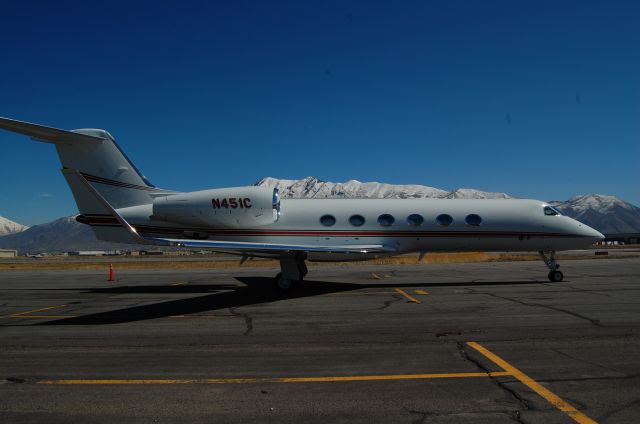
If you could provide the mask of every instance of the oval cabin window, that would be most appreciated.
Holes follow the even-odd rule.
[[[437,216],[436,221],[439,225],[444,226],[448,226],[452,224],[453,223],[453,219],[450,215],[446,214],[441,214]]]
[[[378,222],[381,226],[386,227],[392,226],[395,221],[395,219],[392,215],[388,214],[383,214],[378,217]]]
[[[354,226],[361,226],[365,223],[365,219],[363,216],[359,215],[353,215],[349,218],[349,222]]]
[[[482,219],[479,215],[475,214],[470,214],[466,216],[465,221],[468,225],[474,226],[478,226],[482,224]]]
[[[323,215],[320,219],[320,223],[324,226],[333,226],[336,222],[336,220],[334,216],[330,215]]]
[[[419,226],[423,224],[424,220],[424,219],[421,215],[417,214],[412,214],[407,217],[407,223],[411,226]]]

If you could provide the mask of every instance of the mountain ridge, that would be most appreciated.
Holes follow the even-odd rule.
[[[584,195],[575,196],[565,202],[551,201],[548,203],[557,207],[565,214],[584,223],[597,229],[604,234],[621,233],[633,233],[640,232],[640,208],[630,203],[624,201],[614,196],[598,194],[588,194]]]
[[[272,177],[266,177],[257,181],[254,185],[272,188],[279,187],[281,198],[514,198],[506,193],[488,192],[475,189],[461,188],[450,191],[428,186],[409,184],[405,185],[374,182],[361,182],[357,180],[352,180],[342,183],[327,182],[311,176],[299,180],[279,179]]]
[[[33,226],[24,231],[0,237],[0,248],[16,249],[21,253],[56,252],[63,252],[83,250],[106,250],[129,249],[136,248],[132,245],[98,240],[89,226],[79,223],[75,220],[76,215],[59,218],[51,222]]]
[[[508,194],[469,189],[459,189],[448,191],[428,186],[414,185],[399,185],[351,180],[344,183],[325,182],[311,176],[300,180],[283,180],[267,176],[254,184],[265,187],[279,187],[282,198],[440,198],[445,199],[480,198],[503,199],[512,197]],[[116,244],[97,240],[90,227],[75,221],[75,216],[61,218],[51,222],[34,226],[24,231],[0,237],[0,248],[10,248],[17,249],[21,252],[62,252],[78,250],[98,250],[137,249],[136,245]],[[567,215],[580,221],[606,234],[640,232],[640,208],[613,196],[598,194],[588,194],[573,197],[566,201],[550,201],[549,204],[554,205]]]

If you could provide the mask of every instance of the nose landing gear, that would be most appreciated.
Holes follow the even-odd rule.
[[[548,279],[552,282],[561,282],[563,279],[563,273],[560,271],[550,271],[548,275]]]
[[[539,251],[540,256],[546,265],[550,270],[548,274],[548,279],[552,282],[561,282],[563,279],[563,273],[557,269],[561,266],[556,262],[555,255],[555,251],[546,252],[544,251]]]

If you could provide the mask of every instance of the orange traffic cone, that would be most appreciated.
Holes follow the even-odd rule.
[[[111,282],[115,281],[114,280],[114,272],[112,264],[110,264],[109,267],[109,277],[108,281]]]

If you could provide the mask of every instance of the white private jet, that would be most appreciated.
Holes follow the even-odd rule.
[[[555,257],[555,251],[585,248],[605,238],[600,232],[566,216],[542,201],[521,199],[280,199],[277,189],[255,186],[212,189],[185,193],[157,188],[146,179],[129,159],[107,131],[98,129],[63,130],[0,117],[0,128],[30,136],[35,140],[54,144],[62,164],[62,172],[71,189],[79,209],[77,221],[91,226],[98,238],[107,241],[213,250],[250,257],[279,258],[281,271],[275,278],[277,288],[287,290],[307,275],[306,261],[354,261],[414,252],[473,251],[537,251],[549,269],[548,279],[556,283],[564,278]]]

